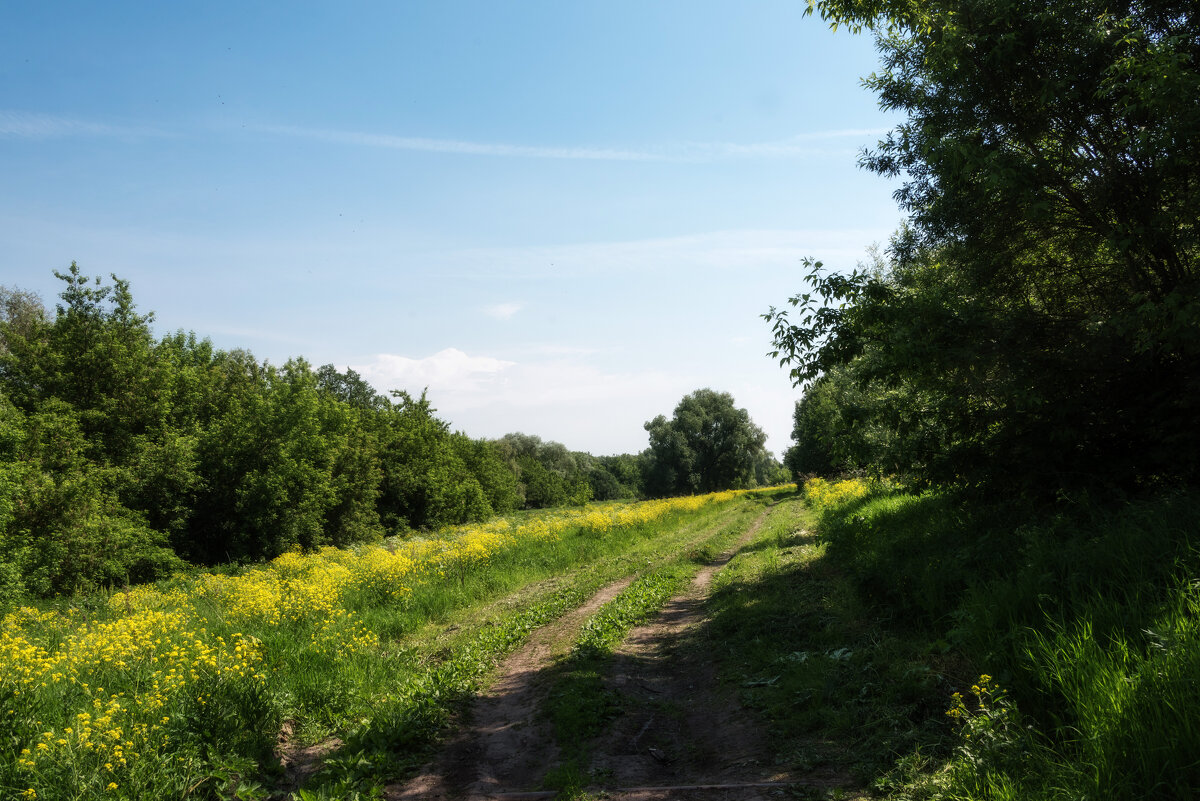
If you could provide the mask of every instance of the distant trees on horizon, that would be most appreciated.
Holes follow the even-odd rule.
[[[72,263],[53,315],[34,294],[0,286],[0,602],[28,593],[42,596],[155,579],[189,562],[204,564],[267,559],[294,548],[353,545],[392,534],[475,521],[521,509],[706,491],[783,477],[764,450],[750,473],[743,469],[709,474],[700,482],[662,482],[669,454],[653,446],[643,454],[596,457],[522,432],[487,441],[451,431],[427,399],[401,391],[381,395],[355,372],[293,359],[278,367],[239,349],[224,351],[182,330],[156,339],[150,327],[154,315],[138,313],[128,283],[113,276],[111,285],[86,276]],[[707,454],[693,437],[693,451]]]

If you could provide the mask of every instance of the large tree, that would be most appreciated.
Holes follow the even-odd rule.
[[[765,434],[752,421],[747,410],[737,408],[732,395],[708,389],[700,389],[684,397],[676,407],[670,420],[661,414],[644,425],[651,439],[647,457],[646,492],[658,496],[707,492],[750,486],[756,484],[755,467],[765,452]]]
[[[830,22],[876,30],[884,68],[867,80],[887,109],[905,112],[908,119],[862,160],[870,170],[904,179],[896,196],[910,220],[893,241],[887,270],[843,276],[812,273],[813,292],[790,299],[800,314],[771,310],[778,352],[800,383],[852,362],[861,386],[892,399],[873,406],[909,429],[938,432],[937,452],[908,449],[906,466],[927,479],[978,482],[1027,475],[1030,486],[1094,482],[1098,476],[1125,486],[1196,474],[1200,449],[1200,238],[1200,26],[1193,3],[1080,0],[948,0],[914,3],[892,0],[825,0],[813,6]]]

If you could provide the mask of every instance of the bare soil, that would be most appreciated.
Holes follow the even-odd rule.
[[[616,652],[609,685],[619,695],[622,714],[590,749],[595,754],[591,774],[605,785],[618,788],[736,784],[783,781],[790,778],[766,766],[769,751],[761,732],[731,698],[718,692],[714,667],[696,641],[696,630],[704,620],[703,603],[713,577],[757,531],[766,515],[753,524],[734,547],[700,570],[685,593],[671,599],[654,620],[633,630]],[[757,797],[744,792],[740,798]]]
[[[342,741],[334,737],[313,745],[303,746],[299,744],[295,735],[295,721],[289,720],[283,723],[277,742],[275,753],[286,776],[278,788],[284,792],[290,792],[300,788],[308,778],[319,770],[326,756],[341,747]]]

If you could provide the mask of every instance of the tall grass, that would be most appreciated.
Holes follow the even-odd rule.
[[[833,497],[819,484],[809,496],[831,555],[851,570],[863,592],[883,609],[902,610],[910,626],[964,655],[989,680],[975,685],[982,693],[963,691],[970,702],[946,701],[959,725],[958,743],[944,769],[933,777],[912,775],[908,790],[914,797],[1022,799],[1110,799],[1193,798],[1200,790],[1200,683],[1200,496],[1185,492],[1104,507],[1085,502],[1065,503],[1048,513],[965,504],[948,493],[910,494],[898,489],[864,485],[857,494]]]

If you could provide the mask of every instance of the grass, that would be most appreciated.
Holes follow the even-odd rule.
[[[603,522],[623,512],[610,505],[579,513],[571,524],[538,536],[512,538],[489,550],[481,546],[498,540],[486,531],[387,553],[324,552],[313,557],[290,556],[236,575],[191,576],[109,597],[80,597],[47,609],[21,609],[5,618],[0,633],[0,702],[0,796],[35,798],[267,798],[280,779],[272,752],[283,720],[293,720],[303,743],[336,734],[346,741],[309,795],[368,798],[388,778],[420,761],[463,699],[501,656],[535,627],[576,605],[607,580],[633,571],[660,548],[670,549],[693,523],[720,513],[720,506],[688,501],[694,508],[647,517],[634,510],[618,525]],[[390,573],[412,553],[426,553],[425,574]]]
[[[743,704],[763,716],[780,766],[803,775],[815,772],[852,784],[865,785],[890,766],[894,758],[923,742],[940,738],[946,729],[939,697],[950,692],[954,664],[932,657],[926,640],[901,637],[874,614],[845,572],[829,560],[827,545],[817,542],[814,517],[796,497],[785,504],[742,552],[717,576],[708,603],[709,623],[703,634],[708,649],[717,656],[721,678],[738,692]]]
[[[558,778],[550,777],[547,786],[558,787],[568,786],[584,774],[588,761],[587,741],[598,734],[617,709],[603,680],[612,654],[634,627],[654,616],[670,598],[682,591],[701,566],[743,529],[754,509],[741,509],[736,517],[725,520],[703,532],[703,538],[693,542],[686,552],[676,552],[658,564],[649,567],[635,580],[585,622],[571,651],[555,668],[546,713],[552,724],[563,758]]]
[[[665,527],[654,538],[642,538],[608,553],[609,559],[594,555],[575,570],[519,593],[516,597],[483,608],[464,606],[445,620],[451,636],[439,637],[436,625],[423,627],[424,636],[414,637],[411,654],[421,663],[436,665],[429,673],[415,673],[391,683],[391,707],[377,708],[372,723],[351,735],[342,751],[361,774],[357,787],[377,786],[381,778],[401,776],[420,766],[430,755],[444,726],[485,682],[492,668],[534,629],[581,605],[604,584],[672,558],[682,549],[687,551],[697,539],[708,538],[712,529],[728,526],[729,518],[739,516],[739,508],[711,508]],[[315,784],[318,798],[342,798],[348,788],[341,756]],[[363,771],[363,760],[377,766],[373,771]]]
[[[690,547],[648,568],[632,583],[595,613],[583,626],[570,652],[554,666],[551,675],[551,689],[543,712],[551,723],[560,749],[560,765],[545,777],[545,786],[559,790],[563,797],[581,797],[583,786],[603,783],[603,778],[590,773],[590,741],[602,732],[619,710],[616,700],[605,681],[613,654],[633,628],[650,619],[673,597],[684,591],[697,572],[729,547],[761,512],[755,505],[742,508],[712,527]],[[775,500],[779,495],[764,493],[759,500]]]
[[[855,483],[818,486],[807,506],[797,497],[781,498],[755,537],[716,577],[699,637],[727,685],[766,722],[779,765],[899,799],[1177,799],[1194,797],[1199,786],[1200,687],[1200,497],[1185,492],[1102,506],[1080,498],[1041,510],[970,504],[952,494]],[[282,777],[271,754],[283,720],[292,720],[303,744],[335,735],[343,741],[316,779],[294,794],[303,799],[377,798],[383,784],[422,763],[501,659],[536,628],[577,607],[603,585],[632,573],[638,579],[584,626],[569,657],[556,668],[552,714],[568,760],[547,782],[577,796],[588,782],[588,743],[613,711],[602,680],[615,646],[740,532],[767,499],[745,498],[600,532],[583,526],[505,546],[477,559],[438,544],[441,571],[395,595],[384,585],[358,582],[332,606],[325,589],[356,575],[347,557],[331,555],[321,564],[283,560],[265,582],[252,571],[210,579],[186,577],[144,591],[78,598],[9,614],[0,632],[0,796],[18,798],[279,798]],[[254,587],[231,606],[228,580]]]
[[[587,742],[600,733],[616,711],[616,704],[603,679],[609,658],[631,629],[652,616],[670,598],[686,585],[690,573],[676,559],[640,576],[585,623],[569,655],[551,671],[552,688],[542,711],[550,721],[560,748],[561,762],[544,780],[547,787],[570,793],[589,783]]]
[[[1069,499],[1050,509],[1012,508],[967,502],[943,492],[910,493],[876,485],[855,498],[825,503],[815,497],[826,560],[843,574],[872,612],[881,612],[892,635],[915,646],[926,639],[958,693],[943,697],[952,731],[916,737],[897,753],[896,769],[875,777],[876,786],[896,798],[931,799],[1192,799],[1200,786],[1200,706],[1194,689],[1200,685],[1200,555],[1195,538],[1200,528],[1200,497],[1182,492],[1102,505],[1085,498]],[[978,678],[964,681],[964,668]]]

